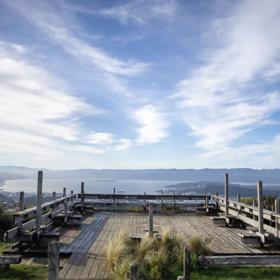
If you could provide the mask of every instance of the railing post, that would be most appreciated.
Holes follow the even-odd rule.
[[[23,211],[24,209],[24,193],[22,190],[19,195],[19,211]]]
[[[43,172],[41,171],[38,172],[37,190],[37,195],[36,212],[36,231],[39,238],[40,232],[40,230],[42,222],[42,207],[41,209],[42,201],[42,192],[43,176]]]
[[[74,192],[75,191],[71,190],[71,197],[72,195],[71,200],[72,204],[74,201],[74,196],[73,198]]]
[[[135,264],[131,264],[130,267],[130,280],[138,280],[138,266]]]
[[[20,212],[24,210],[24,193],[25,192],[21,191],[19,197],[19,210]],[[23,217],[24,216],[20,216],[19,218],[18,229],[20,233],[22,231]]]
[[[113,206],[115,210],[116,208],[116,195],[115,197],[116,193],[116,189],[114,186],[113,191]]]
[[[252,206],[257,207],[258,206],[257,201],[258,200],[253,199],[252,204]],[[253,214],[253,220],[257,220],[257,216]]]
[[[81,185],[81,204],[83,210],[84,204],[84,182],[82,182]]]
[[[205,206],[208,207],[209,203],[208,196],[205,192]]]
[[[64,223],[67,223],[68,217],[68,204],[66,198],[64,201]],[[63,188],[63,197],[66,197],[66,188]]]
[[[53,241],[48,244],[48,280],[58,280],[59,278],[59,242],[55,241]]]
[[[52,194],[52,199],[55,200],[56,200],[56,194],[55,190]]]
[[[175,213],[176,204],[175,197],[175,193],[174,191],[173,202],[173,210]]]
[[[276,217],[275,219],[275,223],[276,237],[279,238],[279,218]],[[275,199],[275,213],[279,214],[280,212],[280,201],[279,199]]]
[[[258,181],[257,184],[257,190],[258,208],[258,225],[259,233],[263,234],[264,233],[263,218],[263,188],[262,181]]]
[[[152,237],[153,235],[153,207],[152,203],[149,203],[149,222],[148,220],[149,224],[149,236]]]
[[[146,197],[146,192],[144,192],[144,202],[145,208],[147,206]]]
[[[237,202],[240,202],[240,195],[241,194],[237,193]]]
[[[161,207],[163,211],[163,189],[161,192]]]
[[[187,247],[184,248],[183,257],[183,276],[179,276],[178,275],[177,280],[191,280],[191,271],[190,269],[191,265],[190,256],[190,252]]]
[[[228,203],[229,187],[229,178],[228,173],[225,174],[224,185],[224,190],[225,206],[225,215],[227,216],[229,213],[228,207]]]

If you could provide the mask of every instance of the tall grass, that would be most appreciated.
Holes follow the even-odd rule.
[[[163,280],[176,279],[176,277],[182,274],[183,250],[185,244],[181,238],[177,235],[175,231],[167,230],[162,235],[161,239],[158,239],[147,236],[143,237],[140,242],[131,238],[128,233],[122,233],[115,239],[110,242],[107,251],[107,263],[111,279],[118,280],[122,280],[129,279],[130,264],[135,263],[137,264],[139,272],[139,279],[144,280]],[[205,255],[209,253],[208,244],[208,240],[202,240],[197,237],[193,237],[190,241],[189,247],[193,256]]]

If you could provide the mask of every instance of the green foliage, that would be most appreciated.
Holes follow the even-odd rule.
[[[43,266],[39,266],[19,265],[11,265],[9,269],[5,271],[0,273],[0,280],[12,279],[15,280],[46,280],[47,278],[47,267]]]
[[[211,241],[209,238],[203,239],[197,236],[193,236],[190,240],[189,245],[189,249],[191,253],[191,267],[193,271],[195,271],[199,269],[199,256],[202,256],[209,255],[211,252],[208,246]]]
[[[5,212],[3,205],[1,203],[0,208],[0,240],[3,240],[3,236],[4,232],[11,228],[13,223],[13,219],[11,214]]]

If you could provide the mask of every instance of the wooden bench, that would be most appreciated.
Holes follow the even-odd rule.
[[[212,220],[213,224],[219,227],[225,227],[227,226],[226,219],[225,217],[215,216],[209,218]]]
[[[10,264],[19,264],[21,262],[22,258],[22,256],[20,255],[0,255],[0,271],[4,271],[4,270],[8,269]]]
[[[253,248],[257,248],[261,246],[262,242],[261,241],[261,237],[255,233],[253,232],[248,232],[246,233],[238,233],[238,236],[240,236],[241,240],[242,243],[248,246]]]
[[[66,225],[77,226],[81,225],[82,220],[82,216],[78,214],[68,214],[67,216],[67,220],[66,224],[64,223],[65,217],[65,215],[63,214],[57,214],[53,219],[55,225],[61,225],[65,224]]]

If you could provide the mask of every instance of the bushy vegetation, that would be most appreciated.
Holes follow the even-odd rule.
[[[185,245],[182,239],[177,236],[176,232],[172,231],[165,231],[160,239],[150,237],[146,236],[139,241],[133,239],[126,233],[119,235],[115,240],[111,241],[107,250],[107,261],[110,274],[112,279],[117,280],[122,280],[129,279],[130,265],[134,262],[138,267],[139,279],[146,280],[161,280],[176,279],[176,277],[182,274],[183,254],[183,249]],[[197,237],[190,239],[189,249],[192,253],[192,258],[193,268],[197,268],[198,255],[204,255],[209,253],[208,242]]]
[[[268,268],[255,268],[251,267],[243,268],[235,268],[219,267],[217,268],[209,268],[206,270],[197,271],[192,273],[192,280],[248,280],[276,280],[280,279],[280,267]]]
[[[3,240],[3,236],[4,232],[5,232],[12,227],[12,225],[13,219],[11,214],[7,213],[4,209],[3,205],[1,203],[0,205],[0,240]]]
[[[48,271],[47,272],[47,267],[43,266],[39,266],[21,265],[11,265],[9,269],[0,273],[0,280],[12,279],[15,280],[46,280]]]

